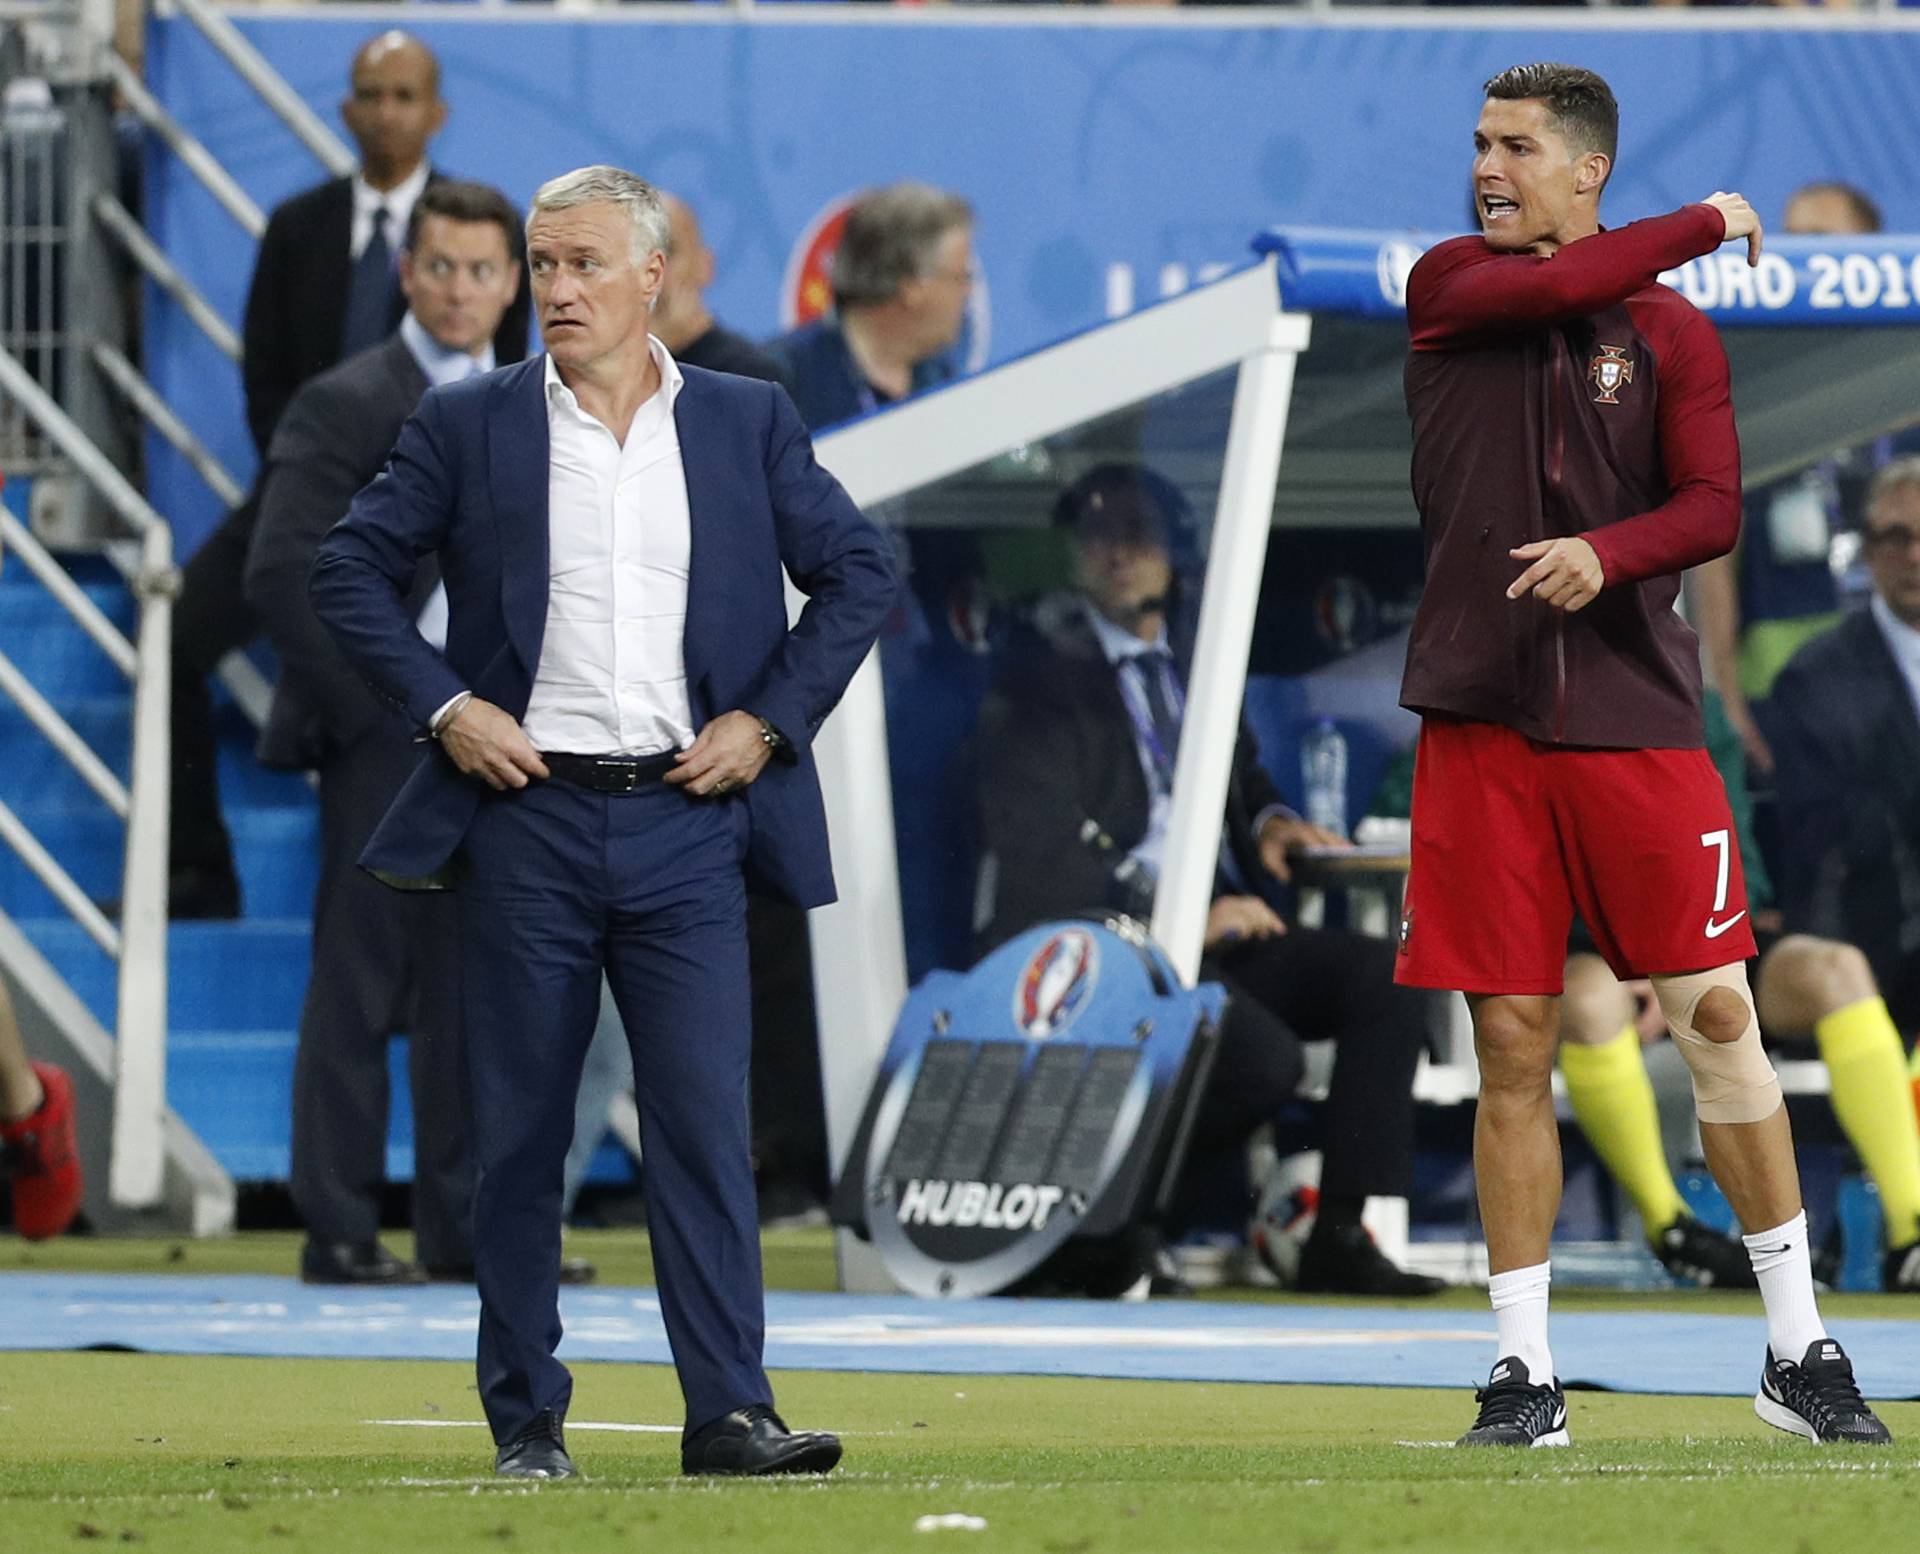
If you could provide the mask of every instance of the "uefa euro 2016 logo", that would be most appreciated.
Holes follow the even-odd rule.
[[[1069,927],[1052,936],[1035,952],[1016,982],[1013,1014],[1018,1029],[1030,1039],[1045,1040],[1061,1032],[1087,1003],[1098,977],[1098,945],[1090,933]]]
[[[1633,382],[1634,364],[1626,355],[1624,347],[1603,344],[1598,347],[1600,354],[1591,359],[1588,375],[1599,391],[1595,396],[1595,403],[1609,405],[1619,404],[1618,391]]]

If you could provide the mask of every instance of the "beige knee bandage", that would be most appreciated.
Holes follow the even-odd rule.
[[[1709,1123],[1752,1123],[1767,1119],[1784,1103],[1776,1073],[1763,1049],[1744,964],[1736,963],[1702,973],[1653,978],[1653,985],[1671,1032],[1691,1072],[1698,1118]],[[1735,1041],[1716,1041],[1701,1035],[1694,1020],[1702,1000],[1716,988],[1726,988],[1740,999],[1746,1010],[1746,1026]]]

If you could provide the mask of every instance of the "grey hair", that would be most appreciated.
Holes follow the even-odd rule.
[[[594,203],[615,204],[627,212],[632,225],[632,259],[638,264],[654,251],[665,253],[670,245],[670,223],[660,191],[637,175],[609,165],[593,165],[564,173],[542,184],[534,195],[527,223],[543,212],[567,210]]]
[[[1920,455],[1905,455],[1892,460],[1880,468],[1873,477],[1866,492],[1863,511],[1870,519],[1874,510],[1892,490],[1908,487],[1920,487]]]
[[[893,299],[903,285],[931,272],[939,245],[949,232],[973,225],[973,211],[966,199],[920,182],[901,182],[863,195],[851,206],[831,268],[831,282],[836,308],[885,303]]]

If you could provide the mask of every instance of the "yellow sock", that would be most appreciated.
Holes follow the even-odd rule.
[[[1609,1042],[1591,1046],[1563,1042],[1558,1057],[1575,1118],[1612,1175],[1633,1200],[1650,1241],[1686,1212],[1684,1203],[1668,1167],[1661,1140],[1657,1107],[1635,1029],[1629,1026]]]
[[[1832,1102],[1837,1117],[1879,1191],[1891,1246],[1910,1244],[1920,1232],[1920,1120],[1916,1119],[1901,1041],[1882,999],[1872,996],[1826,1015],[1814,1027],[1819,1049],[1828,1069]]]

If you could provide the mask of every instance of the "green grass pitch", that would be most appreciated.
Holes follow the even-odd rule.
[[[478,1419],[470,1367],[445,1363],[273,1360],[70,1353],[0,1355],[0,1554],[120,1545],[190,1554],[267,1551],[755,1551],[777,1554],[1034,1550],[1050,1554],[1247,1551],[1276,1554],[1377,1550],[1705,1552],[1898,1551],[1920,1542],[1920,1403],[1883,1408],[1899,1444],[1877,1451],[1815,1449],[1764,1428],[1743,1399],[1577,1394],[1570,1398],[1575,1445],[1566,1451],[1474,1454],[1435,1448],[1470,1421],[1470,1393],[1426,1389],[1242,1386],[1059,1379],[783,1372],[774,1379],[792,1421],[846,1432],[843,1468],[825,1480],[719,1483],[679,1479],[676,1434],[593,1432],[583,1422],[678,1425],[678,1391],[665,1367],[599,1364],[578,1367],[570,1444],[586,1482],[514,1487],[493,1481],[484,1429],[373,1422]],[[290,1269],[293,1238],[247,1237],[223,1243],[70,1242],[47,1249],[5,1244],[0,1267],[257,1272]],[[789,1287],[821,1287],[830,1266],[822,1237],[771,1238],[771,1277]],[[620,1283],[646,1277],[637,1236],[578,1241]],[[917,1519],[955,1511],[986,1519],[985,1531],[915,1531]],[[1845,1315],[1908,1315],[1912,1304],[1846,1301]],[[1659,1299],[1697,1310],[1720,1304],[1684,1296]],[[1563,1300],[1562,1306],[1625,1304],[1611,1297]]]

